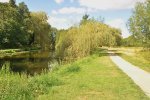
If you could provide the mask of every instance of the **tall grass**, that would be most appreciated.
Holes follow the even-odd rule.
[[[25,73],[20,74],[18,73],[14,73],[10,71],[9,66],[10,66],[9,63],[6,63],[2,68],[0,71],[0,100],[33,100],[37,99],[40,95],[44,95],[48,94],[51,89],[56,86],[59,86],[64,84],[63,80],[60,79],[60,76],[57,75],[57,72],[59,69],[61,67],[56,64],[57,65],[53,65],[53,67],[51,71],[47,73],[44,72],[39,75],[31,76],[27,76],[27,74]],[[68,74],[73,73],[79,72],[81,70],[79,64],[77,63],[73,63],[75,64],[69,64],[64,66],[64,70],[63,71],[64,75]]]
[[[0,72],[0,100],[30,100],[35,99],[40,95],[47,94],[52,87],[60,85],[64,83],[55,75],[52,74],[54,73],[49,73],[45,74],[45,73],[31,77],[26,75],[27,74],[19,74],[10,72],[8,66],[4,66],[7,68],[2,68],[2,70]]]
[[[65,70],[68,72],[79,72],[81,69],[79,65],[78,64],[74,64],[70,66]]]

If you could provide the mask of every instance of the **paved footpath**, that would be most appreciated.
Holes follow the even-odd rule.
[[[125,73],[140,87],[144,92],[146,95],[150,97],[150,73],[147,72],[143,70],[138,67],[137,67],[126,61],[120,57],[116,55],[113,54],[113,52],[109,52],[111,60]]]

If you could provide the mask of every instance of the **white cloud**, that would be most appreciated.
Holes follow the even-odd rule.
[[[72,26],[75,25],[77,25],[80,21],[82,17],[83,16],[79,16],[73,17],[75,16],[69,16],[61,17],[61,18],[57,16],[54,16],[50,17],[48,21],[52,27],[56,27],[58,29],[67,29]]]
[[[147,0],[78,0],[80,5],[83,6],[90,8],[93,8],[101,10],[111,10],[126,9],[130,9],[134,7],[137,1],[138,2],[143,2]]]
[[[110,25],[112,27],[121,29],[122,33],[122,36],[125,38],[129,36],[130,36],[130,34],[126,26],[126,23],[123,19],[119,18],[117,19],[116,19],[106,22],[106,24]]]
[[[83,14],[89,12],[87,13],[91,12],[95,12],[96,10],[95,9],[87,8],[88,9],[84,8],[70,7],[65,7],[63,8],[62,8],[58,10],[54,10],[53,9],[52,14]]]
[[[0,2],[9,2],[9,0],[0,0]]]
[[[55,0],[56,3],[59,4],[65,1],[63,0]]]
[[[68,24],[69,23],[67,19],[63,18],[50,17],[48,20],[48,21],[50,24],[51,25],[54,27],[58,28],[59,29],[67,29],[68,27],[69,26],[65,24],[67,23]]]

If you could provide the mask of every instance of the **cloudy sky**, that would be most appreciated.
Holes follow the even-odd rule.
[[[32,11],[44,11],[48,14],[49,18],[48,22],[54,27],[58,28],[59,29],[66,29],[73,25],[75,25],[79,23],[83,15],[86,13],[90,15],[90,17],[100,18],[100,16],[105,18],[105,23],[113,27],[120,28],[122,31],[123,37],[128,37],[130,34],[126,26],[128,20],[132,13],[132,11],[137,1],[138,2],[143,2],[146,0],[16,0],[17,2],[18,3],[23,1],[24,2],[27,4],[31,12]],[[6,2],[9,0],[0,0],[0,2]]]

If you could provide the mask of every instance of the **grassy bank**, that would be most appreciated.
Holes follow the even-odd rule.
[[[34,76],[35,77],[28,77],[27,79],[26,75],[19,76],[19,75],[9,73],[4,71],[3,69],[0,73],[0,99],[3,100],[20,100],[18,99],[27,100],[37,99],[40,100],[77,100],[113,100],[148,100],[148,99],[138,86],[135,85],[131,79],[117,68],[112,62],[106,54],[101,54],[97,55],[93,55],[77,61],[73,63],[61,66],[62,67],[56,67],[53,71],[46,74]]]

